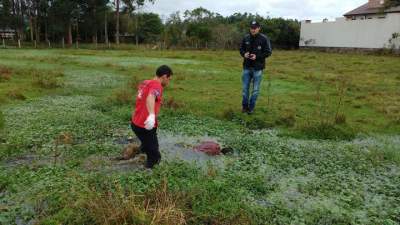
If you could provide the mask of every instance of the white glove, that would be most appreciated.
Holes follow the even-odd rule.
[[[155,124],[155,114],[149,114],[149,115],[144,123],[145,125],[145,129],[148,130],[152,130],[154,128]]]

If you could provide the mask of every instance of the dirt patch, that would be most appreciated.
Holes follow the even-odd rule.
[[[0,82],[4,82],[10,80],[11,78],[12,73],[11,69],[4,67],[0,66]]]

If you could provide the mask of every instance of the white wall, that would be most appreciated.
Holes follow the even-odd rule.
[[[330,22],[310,23],[306,23],[304,20],[301,24],[300,47],[327,47],[350,48],[383,48],[388,46],[389,40],[392,36],[393,33],[400,33],[400,13],[393,13],[391,14],[387,14],[386,18],[382,19],[377,18],[364,20],[347,20],[344,18],[339,18],[335,21]]]

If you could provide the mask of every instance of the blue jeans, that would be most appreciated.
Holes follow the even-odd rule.
[[[242,105],[244,109],[247,109],[251,111],[254,110],[259,93],[261,81],[262,81],[262,74],[263,70],[245,69],[244,68],[242,77],[243,89],[243,93],[242,91],[243,98]],[[250,98],[250,102],[249,103],[249,98],[251,82],[252,84],[252,93]]]

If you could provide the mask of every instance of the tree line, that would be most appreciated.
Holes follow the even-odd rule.
[[[116,43],[153,44],[165,48],[213,48],[228,49],[237,48],[242,38],[248,31],[250,21],[255,19],[261,23],[264,32],[269,36],[274,47],[290,49],[298,47],[300,32],[300,22],[296,20],[265,17],[248,13],[238,13],[228,16],[223,16],[203,8],[197,8],[190,11],[176,12],[163,19],[157,14],[153,13],[143,12],[144,4],[153,4],[154,0],[17,0],[0,0],[0,30],[11,30],[15,32],[14,39],[29,42],[41,43],[46,42],[58,42],[63,41],[67,45],[71,45],[76,42],[91,43]]]

